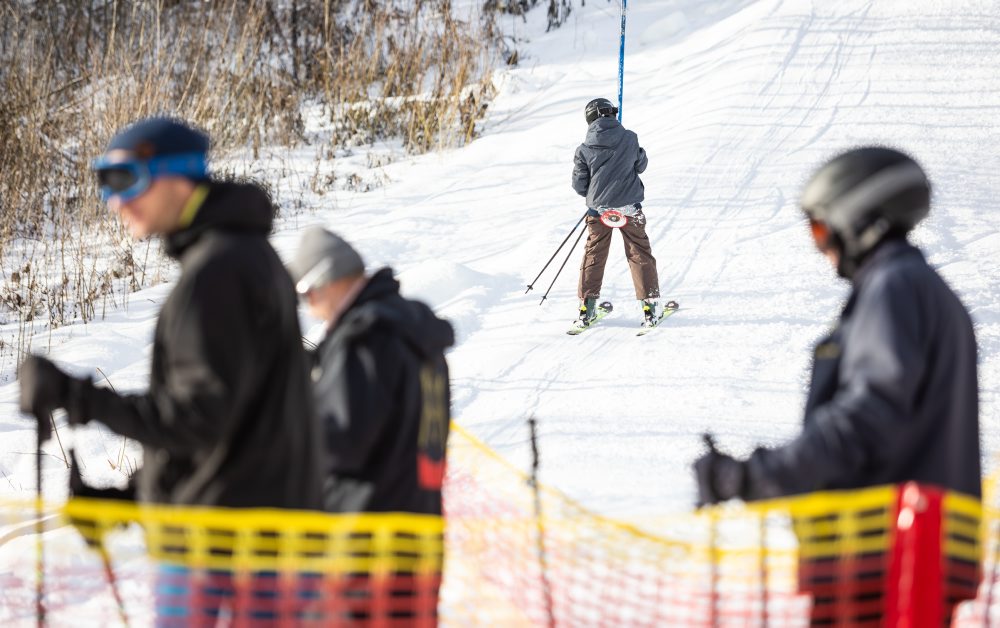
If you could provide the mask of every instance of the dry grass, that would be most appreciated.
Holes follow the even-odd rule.
[[[401,138],[408,151],[420,152],[471,140],[493,92],[491,77],[499,38],[492,20],[456,21],[448,0],[417,1],[404,4],[374,1],[162,0],[80,0],[65,2],[16,0],[0,4],[0,207],[0,326],[8,330],[0,340],[0,357],[7,353],[19,362],[36,332],[74,321],[88,322],[127,305],[129,293],[162,280],[169,269],[155,245],[130,240],[118,220],[104,211],[88,166],[118,128],[145,115],[168,114],[189,120],[210,132],[216,157],[234,149],[297,145],[304,141],[301,108],[306,101],[323,103],[333,123],[332,147],[364,145],[383,138]],[[331,185],[329,177],[313,186]]]

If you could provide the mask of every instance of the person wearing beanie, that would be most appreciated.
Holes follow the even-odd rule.
[[[179,120],[153,118],[139,121],[117,134],[93,166],[105,200],[137,237],[161,236],[168,255],[179,262],[182,272],[160,312],[155,333],[148,393],[126,396],[67,375],[43,357],[31,356],[20,368],[22,408],[46,420],[53,409],[67,408],[70,423],[80,424],[95,420],[144,445],[144,465],[138,476],[138,498],[143,501],[171,504],[253,507],[319,508],[320,488],[312,475],[320,466],[321,451],[314,446],[318,425],[310,422],[309,383],[296,312],[297,298],[278,256],[268,242],[274,210],[262,189],[251,185],[211,182],[207,173],[208,137]]]
[[[183,122],[162,117],[142,120],[116,134],[93,167],[108,207],[119,214],[135,237],[159,236],[168,255],[179,263],[180,274],[160,311],[155,329],[148,391],[125,395],[67,374],[46,358],[31,355],[20,367],[21,409],[36,415],[41,430],[48,427],[52,410],[66,408],[70,424],[102,423],[115,432],[143,444],[143,463],[135,478],[138,501],[177,505],[321,509],[322,449],[312,403],[307,358],[301,342],[296,293],[282,263],[268,241],[274,210],[266,194],[258,186],[211,181],[207,172],[208,137]],[[184,623],[190,611],[183,601],[158,603],[158,610]],[[186,571],[171,574],[183,584]]]
[[[318,226],[305,230],[297,253],[288,268],[297,290],[312,315],[326,323],[326,333],[313,353],[313,380],[317,411],[324,429],[328,463],[325,493],[325,509],[336,512],[383,511],[440,514],[445,448],[450,418],[450,393],[445,350],[455,342],[451,324],[436,317],[426,304],[402,298],[390,267],[368,276],[360,254],[339,236]]]
[[[403,298],[391,268],[383,268],[369,276],[359,252],[339,236],[317,226],[304,231],[299,248],[288,268],[297,291],[312,316],[325,322],[325,335],[312,353],[315,403],[323,428],[328,467],[324,476],[324,507],[331,512],[401,512],[442,516],[442,490],[450,415],[450,383],[444,351],[455,343],[452,325],[436,316],[426,304]],[[391,587],[412,593],[394,608],[392,618],[410,625],[436,625],[436,612],[441,573],[392,581]],[[351,622],[377,619],[377,610],[357,603],[344,619]],[[360,593],[370,582],[360,575],[354,584]],[[368,599],[378,597],[373,589]]]

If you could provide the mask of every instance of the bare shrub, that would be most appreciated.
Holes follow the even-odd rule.
[[[409,3],[368,0],[226,0],[72,1],[14,0],[0,5],[0,201],[0,327],[17,324],[16,340],[2,345],[19,361],[38,325],[50,328],[72,321],[90,321],[127,305],[128,293],[163,279],[163,259],[154,244],[131,241],[118,220],[103,209],[89,165],[116,130],[139,118],[155,114],[179,116],[204,128],[212,136],[214,155],[250,147],[255,157],[263,146],[293,146],[306,141],[301,111],[306,100],[324,105],[333,124],[332,146],[353,146],[396,137],[413,153],[458,144],[473,138],[494,90],[491,78],[497,38],[492,18],[455,20],[449,0]],[[332,185],[333,175],[315,179],[313,186]]]

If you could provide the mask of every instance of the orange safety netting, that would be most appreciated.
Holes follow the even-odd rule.
[[[810,495],[747,506],[734,504],[706,510],[627,523],[592,513],[549,486],[531,487],[527,477],[456,425],[451,433],[445,494],[446,518],[404,514],[339,515],[293,511],[178,508],[75,499],[36,522],[36,503],[0,503],[0,625],[34,624],[37,611],[37,525],[43,525],[44,612],[51,625],[214,625],[217,621],[239,625],[387,625],[748,626],[876,625],[909,609],[923,609],[913,626],[939,626],[958,601],[980,595],[956,611],[958,625],[983,625],[988,614],[1000,613],[992,599],[1000,529],[995,511],[981,512],[978,501],[913,485]],[[981,545],[986,550],[986,581],[980,584]]]

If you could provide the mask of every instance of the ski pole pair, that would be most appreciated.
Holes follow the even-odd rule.
[[[536,277],[527,287],[525,294],[534,288],[534,283],[538,280],[568,241],[570,238],[587,216],[589,211],[584,213],[547,262]],[[558,270],[550,285],[541,299],[540,305],[545,301],[555,282],[567,263],[573,251],[587,229],[583,229],[580,233],[569,250],[564,261]]]

